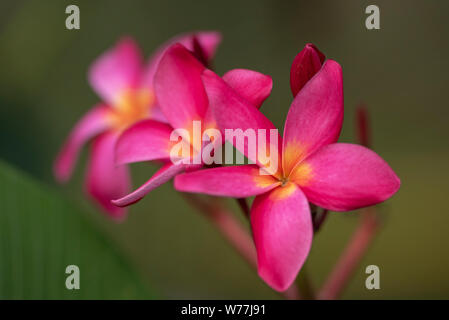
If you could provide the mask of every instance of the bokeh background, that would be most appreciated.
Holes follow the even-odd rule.
[[[58,186],[53,180],[51,168],[55,154],[73,125],[98,99],[87,83],[86,74],[91,62],[123,35],[135,36],[147,56],[162,42],[180,32],[208,29],[221,31],[223,40],[214,63],[219,74],[236,67],[254,69],[272,76],[274,81],[273,93],[261,109],[281,130],[290,104],[289,72],[292,59],[307,42],[313,42],[329,57],[339,62],[343,67],[345,98],[345,122],[340,141],[355,142],[354,125],[356,105],[364,102],[372,115],[373,147],[393,168],[402,180],[401,191],[380,207],[383,227],[342,297],[347,299],[449,298],[449,213],[447,207],[449,184],[449,105],[449,26],[447,18],[449,2],[436,0],[422,1],[299,1],[252,0],[202,1],[111,1],[20,0],[0,2],[0,156],[5,168],[33,185],[12,184],[11,175],[0,174],[0,184],[8,196],[3,199],[11,205],[0,204],[0,214],[10,219],[0,229],[0,298],[70,298],[81,296],[62,290],[65,277],[61,255],[70,256],[70,246],[49,252],[47,244],[53,246],[67,237],[83,239],[78,254],[97,246],[94,236],[87,238],[78,223],[64,223],[64,230],[49,213],[52,204],[23,203],[33,191],[36,203],[49,195],[65,199],[55,215],[60,219],[74,210],[71,219],[80,214],[89,226],[87,233],[100,234],[106,245],[97,250],[104,252],[112,247],[114,251],[95,265],[96,274],[91,278],[100,281],[99,287],[120,281],[107,262],[117,255],[136,274],[137,282],[151,291],[150,298],[279,298],[232,249],[203,217],[190,208],[168,183],[132,207],[128,220],[120,224],[109,221],[83,196],[82,187],[86,156],[85,151],[68,186]],[[306,266],[314,286],[321,285],[358,222],[357,213],[332,213],[315,240]],[[381,271],[381,289],[369,291],[365,287],[365,265],[377,264]],[[381,29],[370,31],[365,28],[365,8],[370,4],[379,5],[381,13]],[[65,6],[77,3],[81,12],[81,30],[65,29]],[[151,164],[137,164],[132,167],[135,187],[156,170]],[[99,255],[84,258],[80,286],[89,281],[83,278]],[[54,278],[61,279],[52,295],[46,283]],[[136,294],[132,285],[126,297],[150,297]],[[47,270],[52,260],[60,261],[60,266]],[[94,291],[87,297],[104,298],[99,291]],[[30,290],[28,281],[39,281]],[[61,230],[54,239],[52,230]],[[238,213],[234,203],[228,205]],[[38,217],[49,214],[45,221]]]

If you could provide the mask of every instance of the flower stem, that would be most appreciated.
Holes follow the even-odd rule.
[[[196,195],[192,194],[182,193],[186,199],[190,204],[201,212],[219,229],[222,234],[235,248],[242,257],[253,267],[257,267],[257,259],[255,249],[252,240],[246,231],[233,216],[231,212],[226,211],[219,203],[218,201],[209,201],[202,199]]]
[[[200,211],[221,233],[228,241],[247,262],[251,266],[257,270],[257,256],[253,241],[250,235],[234,216],[234,215],[225,208],[224,207],[219,199],[210,197],[206,200],[194,194],[182,193],[185,198],[192,206]],[[300,295],[297,286],[293,285],[289,289],[281,294],[287,299],[300,299]]]
[[[316,298],[315,295],[314,289],[310,280],[306,265],[304,265],[301,270],[297,282],[298,280],[298,285],[301,289],[301,291],[303,295],[303,299],[309,300],[313,300]]]
[[[250,215],[250,211],[249,206],[247,202],[246,198],[237,198],[236,200],[244,215],[249,219]]]
[[[359,105],[356,111],[356,133],[357,139],[360,144],[364,146],[369,147],[371,146],[371,134],[369,114],[366,107],[363,105]]]
[[[320,229],[323,223],[326,219],[328,215],[328,210],[326,209],[322,209],[322,211],[318,213],[317,214],[314,218],[313,221],[314,233],[317,233]]]
[[[292,284],[289,289],[281,293],[287,301],[288,300],[299,300],[303,299],[296,284]]]
[[[357,228],[348,244],[320,292],[319,299],[336,299],[340,295],[360,261],[372,242],[378,230],[380,225],[375,206],[363,209],[361,219]],[[356,120],[356,136],[359,143],[366,147],[370,147],[372,142],[369,114],[366,107],[363,104],[357,107]]]
[[[379,222],[374,207],[364,209],[361,219],[357,228],[330,275],[326,281],[319,294],[318,298],[326,300],[334,299],[338,298],[345,287],[362,258],[366,251],[369,247],[373,240],[379,227]]]

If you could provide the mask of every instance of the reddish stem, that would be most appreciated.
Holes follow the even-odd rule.
[[[323,209],[323,211],[318,213],[317,214],[316,218],[313,221],[314,233],[318,232],[323,224],[327,217],[329,212],[327,209]]]
[[[372,146],[371,145],[371,130],[369,124],[369,116],[365,106],[364,105],[360,105],[357,109],[356,114],[356,125],[358,142],[362,145],[368,147]]]
[[[248,219],[250,218],[250,209],[248,204],[246,198],[237,198],[236,200],[238,204],[241,209],[241,210]]]
[[[335,299],[339,297],[342,291],[346,286],[355,269],[359,264],[362,258],[375,236],[379,228],[379,223],[375,207],[371,207],[363,210],[361,219],[357,228],[344,251],[341,255],[339,259],[320,292],[319,299]],[[371,147],[371,132],[369,124],[369,115],[366,107],[362,104],[357,108],[356,121],[356,131],[358,142],[365,147]]]
[[[375,236],[379,227],[379,223],[376,214],[375,209],[372,207],[366,209],[361,218],[359,225],[339,259],[320,292],[319,299],[325,299],[325,300],[338,298],[348,282],[362,258]]]
[[[235,220],[231,212],[226,211],[217,201],[207,201],[200,199],[197,195],[183,193],[188,202],[193,206],[198,209],[220,230],[223,235],[236,249],[241,256],[253,267],[257,267],[257,261],[256,252],[251,238],[246,231],[240,224],[239,222]]]
[[[218,199],[210,198],[210,201],[204,200],[193,194],[182,193],[187,201],[207,217],[213,224],[237,251],[251,266],[257,270],[257,256],[253,241],[246,229],[242,227],[242,226],[232,213],[225,209]],[[300,299],[300,295],[296,286],[292,285],[287,291],[280,293],[287,299]]]
[[[290,300],[301,300],[302,298],[299,291],[298,287],[294,284],[292,284],[289,289],[281,293],[284,297],[285,299]]]

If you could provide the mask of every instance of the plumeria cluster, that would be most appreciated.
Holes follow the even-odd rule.
[[[360,145],[337,143],[343,123],[343,83],[341,66],[336,62],[326,58],[314,45],[308,44],[294,59],[290,73],[290,82],[293,99],[286,120],[283,134],[270,135],[266,142],[270,147],[254,154],[247,152],[252,147],[233,138],[227,141],[249,158],[251,164],[210,167],[203,157],[198,157],[202,149],[212,145],[217,148],[216,138],[209,132],[223,132],[228,129],[241,130],[272,130],[276,127],[259,109],[271,92],[272,78],[256,71],[241,69],[230,70],[221,77],[210,69],[211,60],[220,41],[220,35],[215,32],[198,32],[177,37],[161,47],[149,60],[147,65],[143,66],[141,55],[134,41],[128,38],[122,40],[94,63],[89,72],[90,84],[103,101],[86,114],[74,128],[55,163],[55,175],[61,182],[68,179],[80,149],[85,142],[92,140],[86,183],[88,193],[115,219],[124,218],[125,207],[142,199],[147,193],[174,177],[174,189],[183,192],[238,198],[255,197],[250,210],[250,220],[257,257],[258,272],[262,279],[275,290],[284,291],[290,287],[308,256],[314,233],[310,204],[332,211],[347,211],[377,204],[389,198],[399,189],[400,180],[386,162],[374,152]],[[161,168],[140,187],[131,193],[127,164],[144,161],[155,161],[162,164]],[[210,137],[209,141],[198,143],[191,138],[195,121],[202,124],[200,134]],[[173,132],[185,132],[180,135],[182,148],[191,151],[173,158],[172,149],[180,142],[173,139]],[[276,170],[271,170],[262,158],[267,156],[267,149],[277,160]]]

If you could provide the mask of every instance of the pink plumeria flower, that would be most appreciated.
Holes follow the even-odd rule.
[[[317,73],[302,83],[292,83],[294,98],[287,116],[283,140],[280,138],[278,154],[281,159],[279,170],[271,175],[260,175],[260,165],[254,164],[213,168],[178,175],[175,179],[175,188],[180,191],[241,198],[255,196],[250,215],[252,232],[257,252],[258,272],[262,279],[275,290],[284,291],[293,283],[310,250],[313,236],[313,228],[309,202],[332,211],[346,211],[377,204],[389,198],[399,189],[400,180],[386,162],[373,151],[355,144],[337,143],[343,121],[343,87],[341,66],[336,62],[328,59]],[[229,86],[219,77],[211,71],[204,71],[203,78],[211,108],[219,127],[233,129],[273,129],[274,125],[256,108],[252,108]],[[292,74],[298,69],[297,63],[307,63],[308,59],[298,59],[292,67]],[[306,75],[291,77],[293,82],[310,76]]]
[[[153,78],[160,60],[167,48],[175,42],[179,42],[197,53],[207,63],[213,56],[221,36],[215,32],[201,32],[194,34],[188,34],[174,38],[157,50],[149,60],[145,67],[140,51],[134,40],[130,38],[123,38],[113,48],[106,52],[94,62],[89,71],[89,83],[103,101],[86,114],[76,125],[65,143],[56,160],[54,167],[54,174],[61,183],[67,181],[70,177],[81,147],[89,140],[93,140],[87,171],[86,188],[89,195],[113,218],[119,219],[123,217],[126,211],[111,204],[111,200],[122,196],[129,192],[130,186],[130,180],[127,166],[116,166],[114,159],[114,150],[117,139],[124,130],[133,124],[143,119],[153,119],[153,121],[166,121],[161,112],[154,94],[154,83]]]
[[[193,158],[201,154],[202,147],[186,137],[187,147],[192,151],[188,156],[180,155],[178,161],[172,162],[171,153],[177,141],[171,141],[170,136],[175,129],[183,129],[190,133],[193,131],[193,121],[199,121],[202,125],[201,137],[206,129],[217,128],[209,108],[209,104],[206,92],[202,82],[201,75],[206,68],[187,48],[180,44],[176,44],[169,48],[161,60],[154,79],[155,94],[162,112],[169,123],[165,124],[151,120],[145,120],[138,123],[126,130],[119,139],[116,146],[116,160],[118,164],[126,164],[144,161],[161,160],[166,163],[145,183],[133,192],[119,199],[111,202],[116,205],[122,207],[132,204],[142,199],[147,193],[168,181],[178,174],[186,170],[193,170],[203,165],[201,157],[199,165],[194,163]],[[256,110],[269,95],[272,87],[272,81],[270,77],[251,70],[237,69],[230,71],[223,76],[225,80],[246,103]]]

